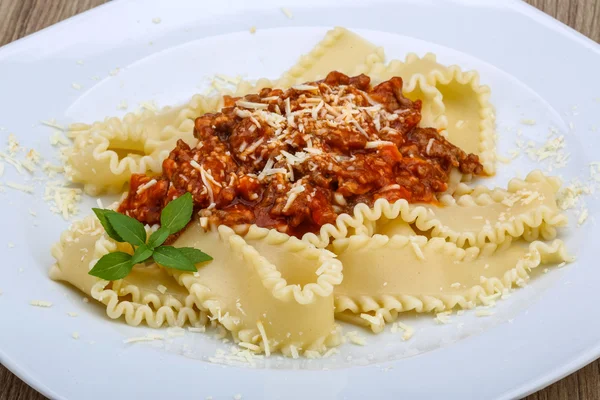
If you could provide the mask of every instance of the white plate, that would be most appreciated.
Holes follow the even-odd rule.
[[[36,148],[48,159],[56,158],[56,149],[49,145],[50,130],[38,122],[56,117],[60,122],[89,121],[125,112],[115,108],[124,99],[132,106],[152,98],[161,105],[182,102],[206,83],[206,77],[218,72],[252,78],[277,76],[320,39],[329,26],[346,26],[386,49],[387,58],[403,58],[407,51],[438,53],[440,61],[480,70],[482,82],[491,86],[498,113],[499,151],[504,154],[514,146],[516,131],[522,128],[525,139],[544,143],[550,125],[564,132],[571,157],[568,167],[557,172],[568,180],[576,176],[586,177],[600,140],[590,129],[600,124],[600,46],[519,1],[405,1],[388,4],[371,1],[325,0],[287,0],[294,19],[287,19],[274,1],[222,1],[201,5],[196,0],[156,1],[115,1],[0,49],[0,127],[0,140],[5,143],[8,131],[16,133],[23,147]],[[538,277],[497,306],[493,317],[477,318],[470,312],[440,327],[431,316],[407,318],[418,330],[407,343],[389,332],[375,337],[365,332],[369,346],[344,345],[339,355],[323,360],[288,360],[276,357],[254,368],[223,366],[206,361],[217,349],[228,347],[208,335],[192,334],[162,342],[123,345],[123,338],[142,335],[151,330],[144,327],[133,328],[107,318],[99,305],[84,303],[78,291],[47,279],[47,270],[52,261],[49,250],[67,224],[42,201],[43,183],[31,180],[37,191],[33,196],[9,189],[0,194],[0,245],[3,263],[0,269],[0,316],[0,361],[28,383],[49,397],[77,399],[138,398],[229,398],[240,393],[244,399],[349,398],[513,398],[529,393],[569,373],[600,356],[600,323],[593,313],[600,300],[597,238],[600,233],[592,218],[580,229],[572,228],[566,237],[569,248],[577,253],[577,263]],[[499,165],[498,183],[537,167],[523,157],[507,165]],[[8,165],[0,182],[25,180]],[[51,300],[52,308],[31,307],[30,300]],[[88,197],[80,207],[86,215],[95,200]],[[598,210],[597,201],[587,198],[590,216]],[[521,118],[536,119],[535,126],[519,125]],[[253,24],[259,29],[254,36],[247,31]],[[70,337],[75,330],[81,335],[79,341]],[[118,67],[122,69],[114,77],[108,73]],[[81,90],[72,89],[72,82],[84,86]],[[76,319],[66,312],[78,312]]]

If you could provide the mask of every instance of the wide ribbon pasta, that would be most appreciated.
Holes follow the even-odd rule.
[[[339,343],[339,337],[333,314],[333,288],[342,281],[342,264],[327,250],[319,250],[306,243],[275,231],[254,227],[243,238],[226,226],[219,226],[217,230],[205,232],[199,223],[194,223],[174,243],[174,247],[192,247],[209,250],[214,260],[203,264],[196,273],[186,273],[174,270],[168,270],[181,285],[185,286],[195,298],[198,307],[209,312],[216,320],[231,332],[236,340],[259,347],[267,353],[277,350],[289,355],[297,351],[322,351]]]
[[[428,204],[412,204],[403,199],[397,201],[393,204],[384,199],[378,199],[372,207],[359,203],[354,209],[353,215],[343,214],[338,217],[335,225],[331,224],[323,225],[318,234],[306,233],[302,238],[318,247],[326,247],[332,239],[347,237],[350,227],[359,233],[378,233],[379,226],[386,231],[406,228],[402,225],[412,224],[422,232],[426,232],[433,237],[441,237],[462,247],[466,245],[482,246],[489,242],[498,244],[508,239],[526,236],[528,240],[537,239],[540,233],[545,240],[555,238],[556,232],[555,227],[566,226],[567,217],[558,210],[555,196],[561,184],[558,179],[544,176],[540,171],[532,171],[525,180],[515,179],[511,180],[507,189],[489,189],[483,186],[479,186],[460,196],[444,195],[440,198],[440,206]],[[393,228],[396,223],[401,224],[399,228]]]
[[[220,109],[222,102],[222,97],[207,98],[196,94],[187,105],[174,108],[167,107],[158,113],[146,110],[139,113],[129,113],[122,119],[113,117],[91,124],[74,124],[70,126],[69,135],[73,140],[73,146],[66,147],[62,153],[67,178],[76,183],[83,183],[85,192],[91,195],[97,195],[105,192],[112,193],[120,192],[133,173],[154,173],[159,174],[162,170],[162,161],[166,159],[179,138],[192,146],[197,145],[197,140],[193,135],[194,121],[197,116]]]
[[[148,267],[136,267],[125,279],[112,282],[104,281],[87,273],[104,254],[116,251],[128,251],[128,246],[113,241],[106,235],[102,226],[95,216],[91,216],[75,223],[61,235],[61,241],[53,246],[52,253],[57,262],[51,267],[49,274],[52,279],[68,282],[86,294],[106,305],[106,314],[113,319],[123,318],[127,324],[136,326],[144,322],[149,326],[157,328],[163,326],[182,326],[188,323],[195,326],[202,326],[207,322],[206,314],[195,307],[193,297],[156,265]],[[163,294],[159,288],[164,288]],[[150,234],[151,229],[147,228]]]
[[[338,256],[344,267],[344,280],[336,289],[336,318],[371,327],[374,332],[380,332],[385,324],[396,319],[399,313],[408,311],[425,312],[439,312],[456,307],[471,308],[478,304],[487,304],[491,296],[500,294],[514,286],[522,286],[529,278],[528,271],[543,264],[571,261],[572,257],[568,255],[562,241],[556,240],[549,245],[543,242],[490,244],[480,247],[461,248],[440,238],[427,239],[423,236],[354,235],[348,238],[338,239],[333,242],[331,248]]]

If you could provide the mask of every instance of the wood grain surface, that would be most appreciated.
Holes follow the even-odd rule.
[[[11,42],[77,14],[106,2],[108,0],[0,0],[0,46]],[[527,2],[575,29],[594,40],[600,43],[600,0],[526,0]],[[529,396],[526,400],[600,400],[600,359],[546,388]],[[37,400],[45,398],[0,365],[0,400]]]

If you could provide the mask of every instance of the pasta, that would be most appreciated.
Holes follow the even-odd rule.
[[[162,169],[162,162],[168,155],[171,149],[180,138],[192,146],[198,142],[192,135],[195,116],[217,110],[221,103],[220,98],[208,98],[196,94],[185,107],[167,108],[157,112],[145,110],[139,114],[129,113],[122,120],[115,117],[91,124],[74,124],[70,126],[69,134],[75,145],[65,148],[62,155],[64,161],[66,176],[75,183],[83,183],[85,192],[90,195],[96,195],[104,193],[118,193],[128,181],[131,174],[149,172],[159,173]]]
[[[538,266],[572,262],[563,242],[555,237],[568,220],[556,204],[561,181],[534,170],[524,179],[512,179],[505,189],[473,184],[476,175],[492,175],[496,172],[495,116],[488,87],[480,84],[478,72],[440,64],[434,54],[408,54],[405,60],[385,62],[384,51],[344,28],[336,28],[278,79],[239,82],[235,90],[213,97],[195,96],[184,106],[137,113],[93,123],[72,125],[69,135],[74,144],[63,152],[68,178],[83,185],[87,194],[119,193],[129,181],[129,190],[117,210],[143,222],[148,236],[158,229],[156,209],[189,192],[199,213],[184,231],[171,236],[172,247],[207,250],[213,259],[196,264],[197,272],[185,272],[152,262],[135,266],[127,277],[110,282],[87,274],[103,255],[117,251],[132,253],[131,248],[110,238],[94,215],[74,223],[51,250],[56,262],[50,269],[50,278],[67,282],[106,306],[107,315],[131,325],[146,324],[150,327],[216,324],[225,328],[240,346],[257,353],[280,352],[289,357],[320,355],[343,341],[337,320],[367,327],[376,334],[407,311],[427,313],[486,305],[529,280],[529,272]],[[351,175],[357,166],[377,164],[381,175],[371,182],[385,179],[387,163],[409,160],[400,166],[411,178],[370,187],[364,174]],[[343,177],[329,193],[311,182],[325,181],[335,174]],[[330,132],[353,137],[347,142],[331,139],[324,148],[322,142]],[[274,132],[271,137],[252,137],[253,132]],[[331,159],[325,150],[332,148],[339,150]],[[253,139],[231,145],[239,136]],[[417,174],[412,170],[412,162],[421,163]],[[295,153],[289,149],[297,142],[303,143]],[[270,207],[257,207],[266,200]],[[425,164],[436,168],[423,170]]]
[[[527,271],[545,263],[558,263],[570,260],[562,242],[557,240],[550,244],[536,241],[529,244],[521,243],[488,244],[482,248],[474,247],[463,249],[440,238],[428,239],[422,236],[407,236],[397,235],[390,237],[376,234],[372,237],[357,235],[333,241],[332,248],[344,266],[344,280],[336,291],[336,313],[340,314],[338,318],[349,318],[369,327],[376,332],[381,331],[385,324],[395,320],[400,312],[408,311],[425,312],[439,312],[456,307],[471,308],[486,301],[491,295],[500,294],[514,285],[521,285],[529,279]],[[359,317],[364,313],[377,318],[374,320]]]
[[[66,281],[94,299],[106,305],[107,315],[113,319],[124,318],[127,324],[136,326],[143,322],[152,327],[158,328],[164,325],[173,326],[182,326],[188,323],[195,326],[203,326],[207,320],[207,314],[194,307],[191,295],[182,289],[158,266],[134,270],[126,279],[112,282],[103,281],[87,273],[101,256],[117,249],[127,251],[123,246],[107,237],[104,230],[95,216],[91,216],[75,223],[62,236],[60,242],[53,246],[52,253],[57,262],[51,267],[49,274],[52,279]],[[157,290],[160,284],[168,290],[164,294]],[[131,300],[124,299],[131,296]]]
[[[299,240],[273,231],[252,227],[244,239],[225,226],[220,226],[217,232],[205,232],[198,225],[197,229],[188,229],[175,241],[175,246],[189,246],[197,248],[210,248],[215,260],[193,274],[170,271],[181,285],[185,286],[195,297],[198,306],[209,311],[217,321],[231,331],[238,340],[260,346],[266,352],[282,349],[285,354],[290,354],[289,345],[303,351],[322,351],[339,342],[332,312],[334,287],[342,281],[341,263],[325,250],[318,250]],[[266,335],[261,337],[260,324]]]

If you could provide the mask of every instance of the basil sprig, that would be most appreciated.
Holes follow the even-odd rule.
[[[134,265],[147,261],[151,258],[157,263],[165,267],[186,271],[197,271],[195,264],[212,260],[212,257],[198,249],[187,247],[178,248],[171,246],[163,245],[169,235],[176,233],[187,226],[192,217],[193,209],[193,201],[190,192],[172,201],[162,210],[160,219],[161,227],[147,238],[144,225],[135,219],[112,210],[92,208],[104,228],[108,236],[116,241],[129,243],[133,249],[133,255],[123,252],[114,252],[103,255],[88,274],[110,281],[124,278],[130,273]]]

